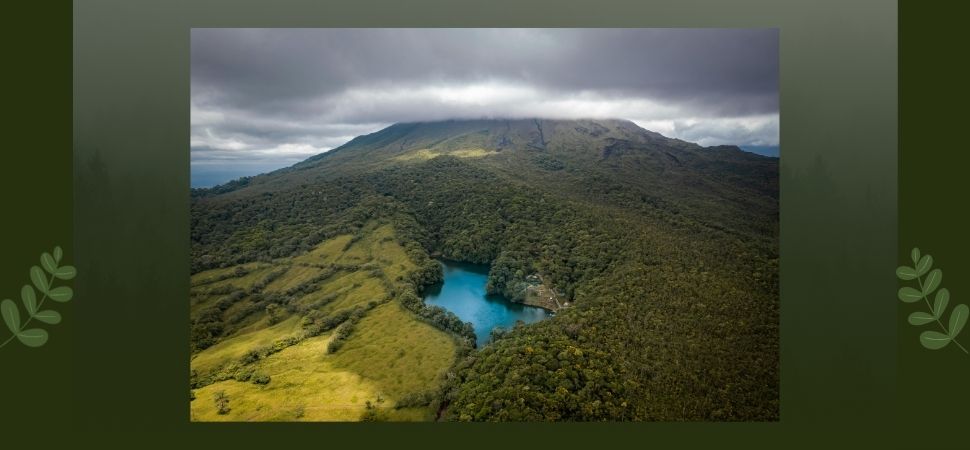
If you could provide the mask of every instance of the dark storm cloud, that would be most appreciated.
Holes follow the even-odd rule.
[[[301,158],[340,145],[351,137],[373,131],[394,122],[470,117],[623,117],[662,133],[708,145],[719,143],[775,145],[778,138],[778,32],[773,29],[734,30],[716,29],[197,29],[192,31],[192,141],[194,164],[255,157]]]

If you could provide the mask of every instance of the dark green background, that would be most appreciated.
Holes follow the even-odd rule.
[[[622,440],[641,446],[678,443],[724,447],[917,446],[967,443],[954,428],[966,420],[968,358],[949,349],[933,353],[918,347],[918,331],[904,322],[909,306],[896,302],[894,270],[914,244],[935,256],[955,302],[967,302],[969,269],[957,257],[966,245],[957,198],[945,196],[960,189],[960,135],[961,73],[948,65],[962,57],[959,35],[958,13],[904,10],[901,80],[904,84],[899,229],[897,233],[897,11],[893,1],[605,1],[375,2],[131,1],[76,1],[73,22],[73,143],[68,131],[71,121],[70,11],[46,6],[12,13],[2,39],[8,63],[3,75],[11,92],[2,167],[3,247],[0,295],[14,297],[40,252],[60,243],[78,270],[75,301],[63,308],[65,322],[52,328],[49,345],[34,351],[11,345],[0,350],[4,429],[16,422],[17,434],[41,430],[47,436],[101,438],[127,432],[159,439],[195,439],[230,445],[291,441],[322,446],[417,440],[464,446],[499,438],[503,443],[536,440],[544,445]],[[188,346],[189,28],[205,26],[315,27],[344,26],[780,27],[781,31],[782,181],[781,205],[782,407],[780,423],[505,424],[496,426],[449,424],[195,424],[188,422]]]
[[[3,68],[0,72],[3,86],[0,119],[3,140],[0,161],[0,298],[11,298],[20,306],[20,287],[31,282],[27,272],[32,265],[39,265],[39,255],[59,244],[64,249],[63,264],[71,264],[77,259],[72,245],[73,237],[71,137],[71,22],[70,9],[63,7],[52,14],[38,15],[38,6],[16,4],[3,6],[4,26],[0,26]],[[49,327],[50,338],[46,346],[39,349],[28,349],[15,340],[0,350],[0,445],[5,446],[12,435],[26,431],[19,424],[25,422],[39,428],[49,423],[68,423],[73,416],[70,405],[72,368],[70,360],[78,327],[75,301],[51,306],[62,314],[62,323]],[[1,326],[0,339],[5,340],[10,336],[6,326]]]
[[[914,245],[935,258],[935,266],[944,270],[942,285],[951,291],[950,305],[962,303],[970,305],[970,248],[967,191],[968,150],[961,135],[967,127],[966,106],[970,100],[966,87],[966,35],[965,12],[954,6],[932,9],[908,1],[901,8],[902,30],[900,44],[900,116],[899,226],[897,264],[909,263],[909,251]],[[958,448],[970,447],[970,436],[965,431],[970,420],[970,358],[951,345],[937,352],[926,351],[917,341],[922,329],[909,325],[906,320],[908,314],[919,309],[918,304],[904,304],[898,301],[898,378],[897,409],[901,431],[899,439],[907,446],[923,448],[950,440]],[[966,347],[970,339],[970,333],[965,329],[959,341]]]

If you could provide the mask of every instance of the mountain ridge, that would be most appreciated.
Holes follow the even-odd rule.
[[[384,138],[393,133],[403,133],[406,137],[407,133],[423,126],[432,126],[443,124],[505,124],[508,129],[513,121],[521,123],[536,122],[540,137],[541,147],[549,144],[539,126],[542,122],[559,123],[575,123],[579,128],[584,124],[592,124],[599,125],[603,123],[609,124],[622,125],[626,130],[638,132],[653,139],[663,140],[680,145],[694,146],[701,149],[730,149],[745,152],[740,146],[729,144],[723,144],[711,146],[704,146],[677,138],[671,138],[654,131],[646,129],[627,119],[615,118],[591,118],[563,119],[535,117],[533,118],[493,118],[471,119],[450,119],[427,121],[401,122],[395,123],[375,132],[355,137],[346,143],[335,148],[309,157],[305,160],[295,164],[297,166],[322,159],[327,155],[362,144],[370,144],[374,140]],[[498,147],[511,146],[514,142],[504,141]],[[583,129],[588,133],[597,133],[602,131]]]
[[[193,189],[193,193],[200,195],[213,192],[224,193],[315,168],[324,168],[329,164],[348,163],[364,157],[385,161],[391,157],[419,149],[444,150],[434,156],[444,156],[457,150],[470,148],[495,151],[545,152],[553,157],[569,151],[571,146],[599,150],[600,159],[606,159],[619,152],[634,150],[659,152],[679,164],[701,157],[718,157],[736,161],[770,161],[778,159],[747,152],[734,145],[702,146],[645,129],[626,119],[543,119],[539,118],[507,119],[455,119],[396,123],[375,132],[359,136],[334,149],[311,156],[293,165],[266,173],[242,178],[208,188]],[[542,131],[542,123],[546,123],[546,130]],[[384,155],[374,155],[378,149]]]

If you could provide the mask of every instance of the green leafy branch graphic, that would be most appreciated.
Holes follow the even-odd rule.
[[[899,279],[906,281],[916,280],[918,288],[908,286],[900,288],[898,292],[898,298],[905,303],[914,303],[923,299],[930,312],[915,312],[909,315],[908,319],[909,323],[915,326],[922,326],[935,321],[942,331],[923,331],[920,335],[920,342],[925,348],[933,350],[944,348],[951,342],[965,353],[970,354],[964,346],[957,342],[956,338],[964,327],[970,314],[970,308],[964,304],[960,304],[954,307],[949,315],[948,326],[945,326],[941,319],[946,311],[950,297],[949,291],[944,288],[938,289],[942,280],[942,269],[932,269],[933,259],[929,254],[921,256],[919,248],[914,248],[910,254],[915,267],[905,266],[897,267],[896,274]],[[929,303],[929,296],[936,292],[933,304]]]
[[[46,300],[50,299],[57,302],[68,302],[73,296],[73,290],[67,286],[53,287],[54,279],[69,280],[75,278],[76,272],[75,267],[67,265],[59,266],[63,253],[61,247],[55,247],[52,254],[45,252],[40,257],[41,267],[32,266],[29,273],[33,287],[29,284],[24,285],[21,290],[21,299],[27,315],[26,321],[21,322],[20,310],[14,301],[7,299],[0,302],[0,312],[6,325],[13,334],[0,344],[0,348],[4,347],[15,338],[28,347],[40,347],[48,341],[48,332],[41,328],[27,328],[31,321],[35,320],[51,325],[59,324],[62,316],[56,311],[49,309],[42,309]],[[42,294],[39,302],[34,288]]]

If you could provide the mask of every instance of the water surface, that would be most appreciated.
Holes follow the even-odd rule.
[[[486,295],[485,290],[489,266],[483,265],[457,262],[444,260],[439,262],[443,264],[444,283],[427,288],[425,292],[425,300],[428,304],[440,306],[454,313],[463,321],[472,323],[477,337],[477,344],[480,348],[489,341],[491,330],[496,327],[512,328],[519,319],[528,324],[550,317],[550,313],[543,309],[511,302],[500,295]]]

